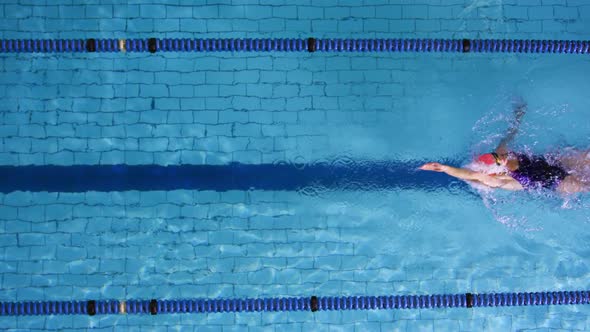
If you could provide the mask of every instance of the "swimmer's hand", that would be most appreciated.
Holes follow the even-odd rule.
[[[429,163],[427,163],[418,168],[421,170],[431,171],[440,172],[445,172],[447,168],[447,166],[439,163],[433,162]]]
[[[527,104],[523,101],[518,101],[514,106],[514,111],[515,121],[518,123],[520,123],[521,118],[525,115],[527,107]]]

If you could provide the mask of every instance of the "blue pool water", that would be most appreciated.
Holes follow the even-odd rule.
[[[442,175],[415,171],[416,166],[428,161],[445,161],[455,165],[467,164],[473,155],[491,150],[509,125],[512,100],[522,98],[530,106],[514,147],[539,153],[571,147],[587,148],[590,124],[587,120],[590,61],[586,55],[323,53],[96,53],[57,54],[0,54],[0,283],[0,301],[181,298],[217,298],[462,293],[589,289],[589,196],[562,197],[549,193],[480,193]],[[0,4],[0,38],[5,39],[44,38],[308,38],[463,38],[588,39],[590,32],[590,4],[580,0],[478,1],[317,1],[202,1],[190,5],[182,1],[54,1],[43,4],[7,0]],[[590,330],[590,309],[586,306],[371,311],[125,316],[0,317],[0,329],[45,330],[121,329],[238,330],[372,330],[429,331]]]

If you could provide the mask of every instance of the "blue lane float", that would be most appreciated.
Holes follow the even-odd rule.
[[[103,192],[137,190],[141,191],[156,190],[207,190],[218,191],[241,190],[300,191],[306,193],[331,189],[345,191],[369,191],[401,189],[435,190],[443,188],[468,189],[467,185],[463,182],[438,173],[418,171],[417,167],[424,162],[418,161],[368,161],[362,162],[347,161],[306,164],[287,163],[265,164],[246,164],[234,163],[223,165],[183,165],[171,166],[149,165],[121,165],[29,166],[0,166],[0,192],[5,193],[17,191],[77,192],[96,191]]]
[[[241,39],[184,39],[172,38],[160,39],[156,38],[138,39],[57,39],[43,40],[39,39],[19,40],[8,39],[0,40],[0,53],[40,53],[103,52],[229,52],[440,52],[463,53],[548,53],[571,54],[590,54],[590,41],[582,40],[529,40],[507,39],[326,39],[318,39],[310,37],[305,39],[255,39],[251,38]]]
[[[546,291],[546,292],[492,293],[474,294],[470,293],[454,294],[377,296],[306,297],[226,299],[134,300],[124,301],[113,300],[99,301],[94,300],[82,301],[38,301],[16,302],[0,302],[0,316],[59,315],[81,315],[144,314],[152,315],[163,314],[241,312],[327,311],[370,310],[423,309],[446,308],[465,308],[523,306],[577,305],[590,304],[590,291]]]

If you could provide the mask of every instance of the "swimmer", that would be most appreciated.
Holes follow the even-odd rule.
[[[428,171],[443,172],[453,177],[475,183],[490,188],[496,188],[515,191],[520,190],[527,190],[544,188],[557,191],[562,194],[570,194],[590,191],[590,180],[586,179],[582,174],[589,174],[590,164],[590,151],[575,151],[563,156],[557,156],[555,161],[549,161],[543,156],[531,156],[521,153],[512,152],[508,150],[508,145],[517,133],[520,122],[526,111],[526,103],[516,103],[514,110],[515,122],[493,152],[481,155],[474,162],[470,168],[458,168],[434,162],[424,164],[419,169]]]

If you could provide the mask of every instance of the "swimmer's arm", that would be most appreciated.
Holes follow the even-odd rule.
[[[521,190],[524,188],[515,180],[509,176],[492,176],[473,171],[466,169],[461,168],[457,168],[450,166],[442,166],[442,171],[447,174],[456,178],[463,179],[461,180],[475,181],[479,182],[489,187],[495,188],[499,188],[509,190]]]
[[[461,168],[451,167],[453,166],[442,165],[441,170],[445,173],[453,177],[458,178],[463,180],[476,181],[480,181],[479,179],[482,174],[477,172],[472,171],[467,169]]]
[[[514,138],[518,131],[518,126],[515,126],[511,127],[506,135],[501,141],[495,150],[495,154],[496,153],[501,157],[505,156],[508,152],[508,145]]]
[[[525,103],[521,103],[516,106],[514,110],[515,120],[513,124],[509,129],[505,136],[500,142],[495,151],[498,155],[502,156],[507,154],[508,150],[507,145],[513,140],[516,135],[518,131],[522,116],[525,114],[527,105]]]

